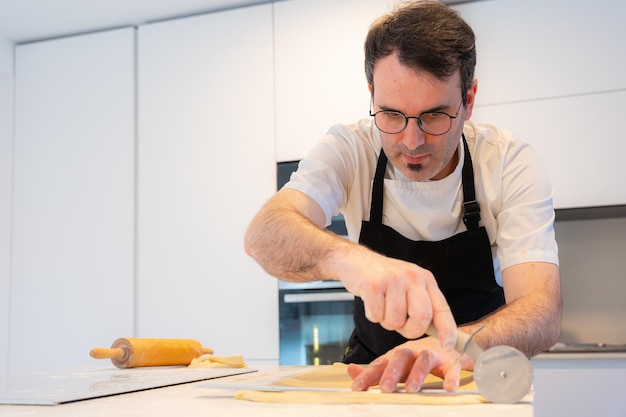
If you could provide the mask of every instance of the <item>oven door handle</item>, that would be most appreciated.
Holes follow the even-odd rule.
[[[339,292],[333,292],[311,293],[284,294],[284,303],[305,303],[318,302],[341,301],[353,301],[355,296],[351,293],[346,291]]]

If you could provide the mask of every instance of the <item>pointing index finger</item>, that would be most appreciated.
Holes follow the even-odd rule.
[[[436,328],[436,334],[431,334],[432,336],[436,336],[446,351],[454,351],[457,338],[457,326],[449,306],[445,298],[437,286],[428,284],[426,287],[432,303],[433,314],[432,325],[428,329]]]

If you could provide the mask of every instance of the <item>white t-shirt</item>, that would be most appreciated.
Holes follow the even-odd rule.
[[[553,193],[546,169],[536,153],[527,143],[513,137],[511,133],[488,124],[478,124],[468,121],[464,127],[464,134],[472,157],[476,197],[481,209],[480,225],[485,226],[491,243],[496,279],[501,286],[501,270],[523,262],[546,262],[558,264],[558,251],[554,233]],[[333,215],[343,212],[349,238],[358,242],[362,220],[369,220],[372,184],[378,157],[382,147],[379,133],[371,120],[362,120],[354,125],[334,125],[301,162],[285,187],[299,190],[314,199],[324,211],[328,226]],[[383,223],[410,239],[432,241],[444,239],[466,230],[462,217],[462,163],[459,163],[453,173],[441,180],[419,182],[408,179],[388,163],[384,182]],[[459,161],[464,161],[464,149],[459,139]]]

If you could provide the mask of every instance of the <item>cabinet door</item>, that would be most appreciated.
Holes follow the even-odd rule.
[[[476,77],[479,81],[477,105],[493,105],[541,99],[548,99],[626,90],[626,80],[623,75],[626,71],[626,26],[623,21],[626,14],[626,2],[610,0],[597,0],[593,2],[562,0],[533,0],[517,1],[498,0],[471,2],[455,6],[476,33],[477,55]]]
[[[621,123],[626,97],[626,91],[612,92],[505,104],[494,106],[477,106],[471,118],[478,121],[489,121],[514,132],[519,137],[530,143],[537,151],[546,165],[554,191],[554,204],[557,209],[620,205],[626,204],[626,187],[620,179],[623,175],[622,161],[626,151],[626,142],[623,136],[615,133],[624,130]],[[592,148],[601,150],[598,152],[589,152]]]
[[[133,333],[134,133],[134,29],[129,28],[18,46],[16,50],[16,82],[11,306],[10,347],[10,370],[45,369],[96,364],[89,354],[91,348],[110,343],[117,337]]]
[[[325,134],[330,126],[337,123],[352,123],[368,116],[370,97],[364,71],[364,59],[363,46],[369,25],[379,16],[387,11],[392,1],[370,0],[295,0],[275,2],[276,122],[277,161],[298,160],[305,156],[311,146]]]
[[[0,64],[0,379],[7,372],[8,364],[9,340],[9,322],[10,312],[9,308],[10,294],[10,281],[11,207],[13,138],[13,76],[4,72]],[[0,63],[3,59],[3,41],[0,37]]]
[[[244,354],[247,359],[276,359],[278,355],[277,281],[265,273],[243,250],[243,236],[252,216],[275,191],[276,183],[273,122],[272,5],[263,5],[142,26],[139,30],[139,49],[138,244],[138,335],[146,337],[177,337],[194,338],[213,348],[217,354]]]

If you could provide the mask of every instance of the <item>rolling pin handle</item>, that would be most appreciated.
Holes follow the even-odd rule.
[[[120,359],[124,357],[125,353],[123,349],[119,348],[95,348],[90,351],[90,356],[96,359]]]
[[[214,352],[214,350],[212,348],[204,347],[202,349],[202,354],[213,354]]]

